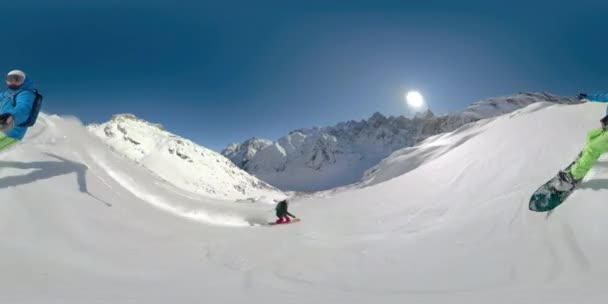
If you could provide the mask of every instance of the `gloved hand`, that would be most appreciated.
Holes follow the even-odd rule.
[[[5,132],[7,132],[13,129],[14,127],[14,119],[12,115],[7,113],[0,115],[0,131]]]
[[[589,96],[585,93],[580,93],[577,95],[577,99],[579,100],[583,100],[587,98]]]
[[[604,130],[608,130],[608,115],[606,116],[600,120],[601,125]]]

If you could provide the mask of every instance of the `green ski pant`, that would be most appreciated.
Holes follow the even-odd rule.
[[[595,129],[588,132],[587,137],[587,141],[580,156],[572,166],[570,172],[575,179],[582,179],[587,174],[594,164],[595,162],[603,153],[608,152],[608,132],[601,128]]]
[[[19,141],[15,139],[7,136],[4,133],[0,132],[0,152],[4,151],[13,146]]]

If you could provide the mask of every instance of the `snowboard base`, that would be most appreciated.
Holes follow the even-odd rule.
[[[546,212],[551,211],[563,203],[577,187],[571,189],[567,191],[561,191],[557,190],[552,186],[559,178],[557,175],[550,180],[535,191],[530,200],[529,205],[529,210],[537,212]]]
[[[536,190],[532,196],[529,202],[529,210],[537,212],[548,212],[553,210],[564,202],[570,195],[570,194],[576,190],[576,187],[566,191],[560,191],[556,189],[552,186],[559,180],[559,171],[557,175],[552,178]],[[570,169],[583,154],[581,151],[576,159],[570,165],[566,167],[563,171],[569,171]]]

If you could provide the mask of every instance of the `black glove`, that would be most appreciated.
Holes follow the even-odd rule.
[[[12,115],[7,113],[0,115],[0,131],[7,132],[5,131],[10,131],[14,126],[14,119]]]
[[[577,99],[579,100],[583,100],[587,98],[589,96],[585,93],[580,93],[577,95]]]
[[[608,130],[608,115],[606,116],[600,120],[601,125],[604,130]]]

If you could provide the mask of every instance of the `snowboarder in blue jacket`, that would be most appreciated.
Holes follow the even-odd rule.
[[[8,73],[6,79],[6,89],[0,91],[0,151],[5,150],[23,139],[29,127],[34,124],[38,114],[39,108],[35,109],[37,98],[41,98],[34,89],[33,82],[22,70],[13,70]]]

